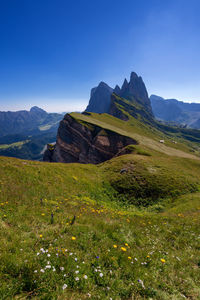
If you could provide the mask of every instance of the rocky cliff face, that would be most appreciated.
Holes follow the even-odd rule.
[[[136,74],[137,73],[131,72],[130,79],[129,83],[126,78],[121,88],[117,84],[113,91],[106,83],[101,82],[98,87],[91,89],[91,95],[88,107],[86,109],[87,112],[104,113],[108,113],[124,120],[128,119],[122,115],[120,111],[116,112],[116,107],[114,101],[113,93],[118,96],[127,100],[132,106],[134,105],[138,106],[142,108],[153,118],[153,114],[149,97],[144,83],[141,77]]]
[[[47,149],[44,155],[46,161],[60,162],[67,163],[91,163],[96,164],[108,160],[117,155],[122,149],[128,145],[133,144],[137,144],[137,141],[125,136],[118,134],[115,132],[99,127],[95,125],[78,120],[73,118],[71,115],[67,114],[61,122],[58,131],[56,144],[55,149],[51,150]]]
[[[89,103],[86,109],[87,112],[104,113],[108,113],[110,109],[110,97],[113,91],[113,89],[103,82],[99,82],[101,83],[96,87],[91,90],[91,94],[90,98]]]
[[[143,78],[139,76],[134,72],[132,72],[130,76],[130,80],[129,82],[125,79],[120,91],[119,88],[115,88],[115,93],[121,97],[127,99],[125,100],[129,100],[131,103],[138,104],[144,107],[147,112],[152,115],[153,115],[151,105],[146,88],[144,83],[142,79]]]

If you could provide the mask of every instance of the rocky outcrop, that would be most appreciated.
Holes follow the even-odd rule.
[[[87,112],[104,113],[108,113],[110,109],[110,97],[113,91],[113,89],[103,82],[99,82],[101,83],[96,87],[91,90],[91,94],[90,98],[89,103],[86,109]]]
[[[120,119],[125,121],[129,120],[130,116],[131,116],[143,122],[144,123],[151,125],[155,124],[155,120],[151,113],[148,112],[143,105],[139,105],[136,103],[125,99],[113,93],[111,97],[111,101],[110,114]]]
[[[90,163],[97,164],[105,161],[110,159],[118,154],[122,149],[128,145],[133,144],[137,144],[137,141],[126,136],[121,135],[113,131],[107,130],[93,124],[84,122],[80,120],[74,118],[70,115],[68,113],[61,122],[58,130],[57,139],[56,145],[53,151],[46,150],[44,156],[46,159],[46,161],[61,162],[66,163]]]
[[[142,79],[142,77],[138,76],[136,73],[132,72],[130,77],[130,81],[129,82],[125,79],[121,88],[120,90],[118,86],[117,85],[114,91],[117,95],[129,101],[133,104],[138,105],[145,109],[152,117],[154,115],[153,114],[149,97],[144,83]],[[112,107],[111,108],[111,114],[112,112]],[[111,104],[112,105],[112,101]]]
[[[113,101],[114,98],[113,95],[114,94],[128,101],[132,105],[138,106],[143,109],[153,118],[153,114],[149,97],[144,83],[141,77],[136,74],[137,73],[131,72],[130,79],[129,83],[126,78],[123,83],[121,89],[117,84],[114,89],[114,90],[105,83],[101,82],[98,87],[92,89],[89,104],[86,109],[87,112],[104,113],[108,113],[123,120],[127,120],[129,118],[117,109],[115,104]]]

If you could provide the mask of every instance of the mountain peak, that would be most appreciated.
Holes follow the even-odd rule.
[[[131,72],[130,78],[130,82],[138,78],[139,78],[137,74],[135,72]]]
[[[121,91],[120,87],[117,85],[116,85],[113,91],[115,93],[119,95]]]
[[[121,88],[121,92],[122,92],[128,88],[128,84],[129,84],[126,78],[125,77],[123,84]]]
[[[30,112],[41,112],[39,113],[44,112],[42,113],[46,112],[45,113],[47,112],[37,106],[33,106],[30,110]]]
[[[105,82],[101,81],[98,86],[94,88],[91,90],[91,94],[88,106],[87,105],[86,111],[90,112],[101,113],[108,113],[110,108],[110,97],[113,91],[113,89],[108,85]]]
[[[104,113],[109,113],[110,111],[111,100],[111,96],[113,92],[119,96],[126,99],[132,103],[138,104],[142,107],[149,113],[153,116],[151,105],[145,85],[142,79],[142,77],[138,76],[135,72],[131,72],[130,77],[129,83],[125,77],[121,90],[117,84],[114,90],[105,83],[106,82],[101,81],[98,86],[92,89],[89,104],[85,110],[89,112]]]

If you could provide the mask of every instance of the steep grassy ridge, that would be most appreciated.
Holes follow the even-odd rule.
[[[77,113],[71,113],[70,115],[74,118],[80,122],[84,122],[90,124],[94,124],[101,127],[118,133],[122,135],[128,136],[138,141],[141,145],[160,152],[173,156],[192,158],[195,159],[199,159],[200,153],[199,143],[192,142],[187,140],[182,137],[180,133],[173,133],[173,128],[174,127],[169,127],[159,124],[161,131],[154,127],[141,122],[140,120],[134,118],[129,115],[129,121],[124,121],[107,114],[98,114],[92,113],[86,115]],[[158,140],[163,139],[165,140],[165,144],[161,144]],[[163,130],[167,128],[172,130],[171,133]],[[196,156],[192,154],[198,155]]]
[[[170,156],[136,146],[132,154],[119,157],[100,165],[60,164],[33,162],[0,157],[0,240],[0,299],[142,299],[198,299],[200,295],[199,251],[200,193],[188,193],[198,189],[200,161]],[[135,181],[142,183],[147,200],[153,199],[146,208],[142,206],[136,191],[141,192]],[[156,182],[156,191],[165,188],[165,195],[159,191],[156,197],[146,195],[150,189],[152,191]],[[129,205],[130,201],[137,205]],[[181,193],[186,194],[177,197]]]

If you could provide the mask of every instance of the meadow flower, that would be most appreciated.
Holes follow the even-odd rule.
[[[60,267],[60,270],[63,271],[64,271],[64,267]]]
[[[129,255],[128,258],[130,261],[132,259]]]
[[[64,284],[62,288],[64,291],[67,287],[67,284]]]
[[[117,248],[117,245],[113,245],[114,248]]]
[[[40,272],[44,273],[45,272],[44,269],[41,269]]]
[[[125,252],[128,250],[124,247],[121,247],[121,250]]]
[[[160,259],[163,264],[167,261],[166,260],[162,258]]]
[[[72,238],[72,240],[76,240],[76,237],[72,236],[71,240]]]
[[[48,254],[47,253],[47,257],[50,257],[52,255]]]
[[[51,265],[48,265],[44,268],[49,269],[51,268]]]
[[[76,277],[75,280],[78,281],[79,281],[79,277]]]
[[[79,270],[77,270],[76,269],[75,274],[78,274],[79,272]]]
[[[100,273],[99,276],[102,277],[103,277],[103,273]]]
[[[38,236],[41,238],[44,236],[41,234]]]
[[[142,288],[146,289],[145,288],[143,281],[140,279],[138,279],[139,284],[141,284]]]
[[[89,277],[86,275],[84,275],[83,278],[86,279]]]
[[[89,292],[87,295],[90,299],[91,295]]]

